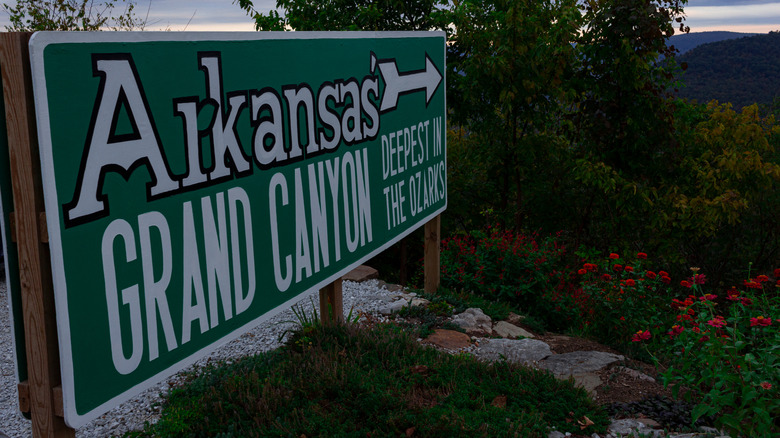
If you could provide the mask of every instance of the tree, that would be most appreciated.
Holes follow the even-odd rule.
[[[560,162],[567,154],[567,144],[560,134],[560,118],[570,98],[569,84],[577,62],[573,42],[581,25],[581,16],[576,0],[543,1],[531,0],[460,0],[452,10],[452,22],[455,29],[448,47],[448,101],[451,123],[464,127],[468,137],[468,147],[456,154],[450,154],[456,165],[463,159],[470,161],[472,167],[486,172],[488,187],[470,192],[476,197],[486,196],[494,199],[468,200],[465,204],[480,204],[486,201],[501,221],[519,228],[526,225],[526,216],[540,213],[530,209],[530,205],[551,205],[550,201],[536,203],[537,195],[549,199],[553,184],[559,180]],[[449,144],[459,149],[461,139],[455,139]]]
[[[255,22],[256,29],[261,31],[274,30],[322,31],[343,30],[366,30],[379,31],[443,29],[446,24],[446,10],[447,0],[321,0],[277,0],[276,7],[283,11],[283,15],[273,9],[266,15],[255,10],[251,0],[234,0]]]
[[[136,16],[134,11],[135,3],[131,0],[107,0],[99,2],[92,0],[17,0],[15,7],[6,3],[2,4],[3,10],[9,13],[10,25],[6,26],[7,31],[32,31],[47,30],[70,31],[93,31],[105,29],[112,30],[124,30],[143,29],[145,21]]]

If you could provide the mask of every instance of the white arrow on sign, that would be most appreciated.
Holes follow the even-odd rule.
[[[425,90],[426,94],[426,105],[428,104],[442,80],[442,75],[428,55],[425,55],[426,62],[423,70],[399,73],[395,58],[391,59],[377,60],[376,55],[371,52],[371,71],[374,71],[377,65],[386,84],[380,107],[380,112],[385,112],[396,108],[399,96],[408,93]]]

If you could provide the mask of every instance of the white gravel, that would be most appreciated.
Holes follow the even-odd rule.
[[[19,438],[31,436],[30,422],[18,413],[15,367],[6,284],[4,280],[0,285],[0,437]],[[174,376],[141,394],[135,398],[122,404],[77,430],[75,436],[101,438],[120,435],[128,431],[142,428],[145,422],[154,422],[158,417],[158,408],[154,405],[160,401],[160,393],[165,391],[179,376]],[[279,336],[293,325],[286,321],[295,320],[291,309],[279,314],[233,341],[217,349],[208,357],[198,362],[195,366],[202,366],[208,361],[236,358],[270,350],[279,346]],[[359,311],[375,314],[399,293],[389,291],[382,281],[371,280],[361,283],[343,282],[344,313]],[[298,305],[310,311],[312,302],[318,303],[317,292],[311,294],[303,295]]]

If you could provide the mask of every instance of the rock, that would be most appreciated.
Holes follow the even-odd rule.
[[[409,303],[407,300],[399,299],[379,309],[379,312],[384,315],[388,315],[396,313],[400,311],[405,307],[409,305]]]
[[[534,338],[534,335],[527,331],[523,329],[505,321],[499,321],[493,328],[493,332],[498,336],[505,338],[511,338],[515,339],[520,338]]]
[[[459,332],[453,330],[437,329],[434,333],[427,337],[424,342],[428,343],[450,350],[458,350],[467,347],[471,344],[471,339],[467,334]]]
[[[492,321],[490,317],[484,314],[483,310],[476,308],[470,308],[460,314],[454,315],[452,323],[464,329],[468,333],[481,333],[488,334],[492,333]]]
[[[623,356],[604,352],[594,351],[577,351],[568,353],[552,355],[539,363],[538,368],[549,370],[558,377],[564,377],[593,372],[601,369],[614,362],[624,360]]]
[[[635,436],[660,437],[664,436],[664,430],[655,430],[646,426],[644,423],[633,419],[620,419],[612,422],[608,428],[608,431],[613,434],[619,436]]]
[[[429,304],[429,300],[422,298],[416,298],[415,296],[404,294],[402,294],[397,297],[398,298],[390,303],[379,309],[380,314],[388,315],[399,312],[405,307],[411,306],[412,307],[420,306],[424,306]]]
[[[506,322],[511,323],[509,324],[517,325],[521,323],[525,318],[525,316],[518,315],[512,312],[510,312],[506,318]]]
[[[371,279],[378,279],[378,271],[371,267],[365,265],[361,265],[346,274],[341,279],[344,280],[358,282],[362,282]]]
[[[427,306],[430,302],[429,300],[422,298],[412,298],[410,302],[412,307],[421,306]]]
[[[509,339],[486,339],[476,351],[475,355],[480,358],[493,361],[505,359],[509,362],[522,364],[530,366],[552,354],[549,345],[541,341],[530,339],[513,340]]]
[[[552,431],[548,434],[548,438],[565,438],[566,436],[565,434],[559,431]]]
[[[643,417],[635,419],[649,427],[656,429],[662,428],[663,427],[660,423],[650,418]]]
[[[590,373],[583,374],[579,374],[572,376],[575,382],[575,386],[583,388],[591,395],[595,394],[595,389],[603,383],[598,375]]]
[[[378,281],[378,286],[379,288],[383,288],[390,292],[394,292],[403,291],[404,287],[402,285],[394,284],[387,283],[381,280]]]
[[[615,366],[614,370],[624,373],[636,379],[649,381],[650,382],[655,382],[655,379],[637,370],[621,366]]]

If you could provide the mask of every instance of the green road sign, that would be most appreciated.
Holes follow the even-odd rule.
[[[66,423],[75,428],[165,378],[293,304],[301,293],[320,289],[438,215],[446,208],[445,37],[440,32],[360,33],[43,33],[33,35],[30,46],[61,355]]]

